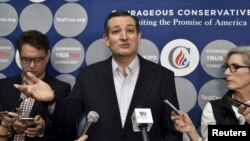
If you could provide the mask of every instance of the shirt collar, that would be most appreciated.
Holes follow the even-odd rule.
[[[139,59],[137,55],[132,62],[131,62],[127,68],[124,69],[128,70],[131,75],[133,75],[134,72],[139,69],[140,65],[139,67]],[[113,74],[114,74],[118,71],[120,67],[118,65],[115,61],[113,57],[112,60],[112,66]]]

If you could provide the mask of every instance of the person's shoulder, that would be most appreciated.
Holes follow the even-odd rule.
[[[0,79],[0,83],[13,82],[21,80],[21,75],[14,75],[16,76],[12,76],[3,78]]]
[[[207,109],[217,110],[222,109],[220,108],[225,106],[225,102],[223,98],[219,98],[217,99],[211,100],[206,103],[204,107],[204,110]]]
[[[161,65],[151,61],[143,58],[144,57],[139,56],[141,63],[141,65],[145,66],[145,67],[154,69],[160,71],[158,72],[162,72],[171,74],[175,73],[173,71]]]
[[[208,102],[212,105],[210,106],[214,108],[212,109],[216,108],[223,107],[227,104],[227,101],[223,98],[218,98],[220,99],[215,99]]]
[[[50,86],[55,92],[60,91],[58,92],[63,91],[67,93],[71,90],[71,86],[70,84],[66,82],[53,77],[49,75],[45,75],[44,82],[45,82],[50,85]]]
[[[111,57],[105,60],[100,61],[89,65],[81,68],[80,71],[81,72],[95,71],[100,69],[105,68],[108,66],[112,67],[111,66],[111,62],[112,58]]]
[[[213,105],[222,105],[229,104],[228,97],[232,97],[233,91],[232,90],[228,90],[224,95],[224,96],[221,97],[223,98],[218,98],[210,100],[210,103]]]
[[[66,82],[53,77],[50,75],[45,75],[44,80],[46,83],[54,83],[62,85],[70,85],[70,84]]]

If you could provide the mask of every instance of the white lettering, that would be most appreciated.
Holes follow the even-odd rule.
[[[220,131],[217,129],[212,129],[212,136],[246,136],[246,131],[234,131],[231,129],[228,131]]]

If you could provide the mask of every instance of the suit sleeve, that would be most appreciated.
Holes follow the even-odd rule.
[[[167,106],[163,104],[163,108],[164,110],[162,123],[163,127],[163,132],[165,129],[165,132],[164,141],[182,141],[182,133],[178,132],[175,128],[173,123],[171,119],[171,113],[172,109]],[[165,85],[164,91],[165,89],[164,95],[165,99],[168,99],[178,110],[179,108],[179,107],[176,90],[174,73],[170,71],[171,72],[166,72],[166,76],[164,81]]]
[[[83,75],[82,73],[78,73],[80,74],[76,77],[76,81],[74,86],[72,90],[68,96],[64,99],[57,99],[55,107],[55,110],[51,117],[52,121],[59,125],[68,126],[69,126],[78,119],[83,112],[83,94],[82,87],[84,87],[83,80]]]

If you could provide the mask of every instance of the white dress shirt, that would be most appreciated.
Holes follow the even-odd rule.
[[[122,125],[123,128],[125,123],[128,111],[131,101],[134,91],[136,83],[138,78],[140,66],[139,68],[139,60],[138,55],[129,65],[125,70],[118,66],[118,65],[113,58],[112,61],[112,65],[114,82],[116,93],[118,103],[119,107],[120,114]]]

